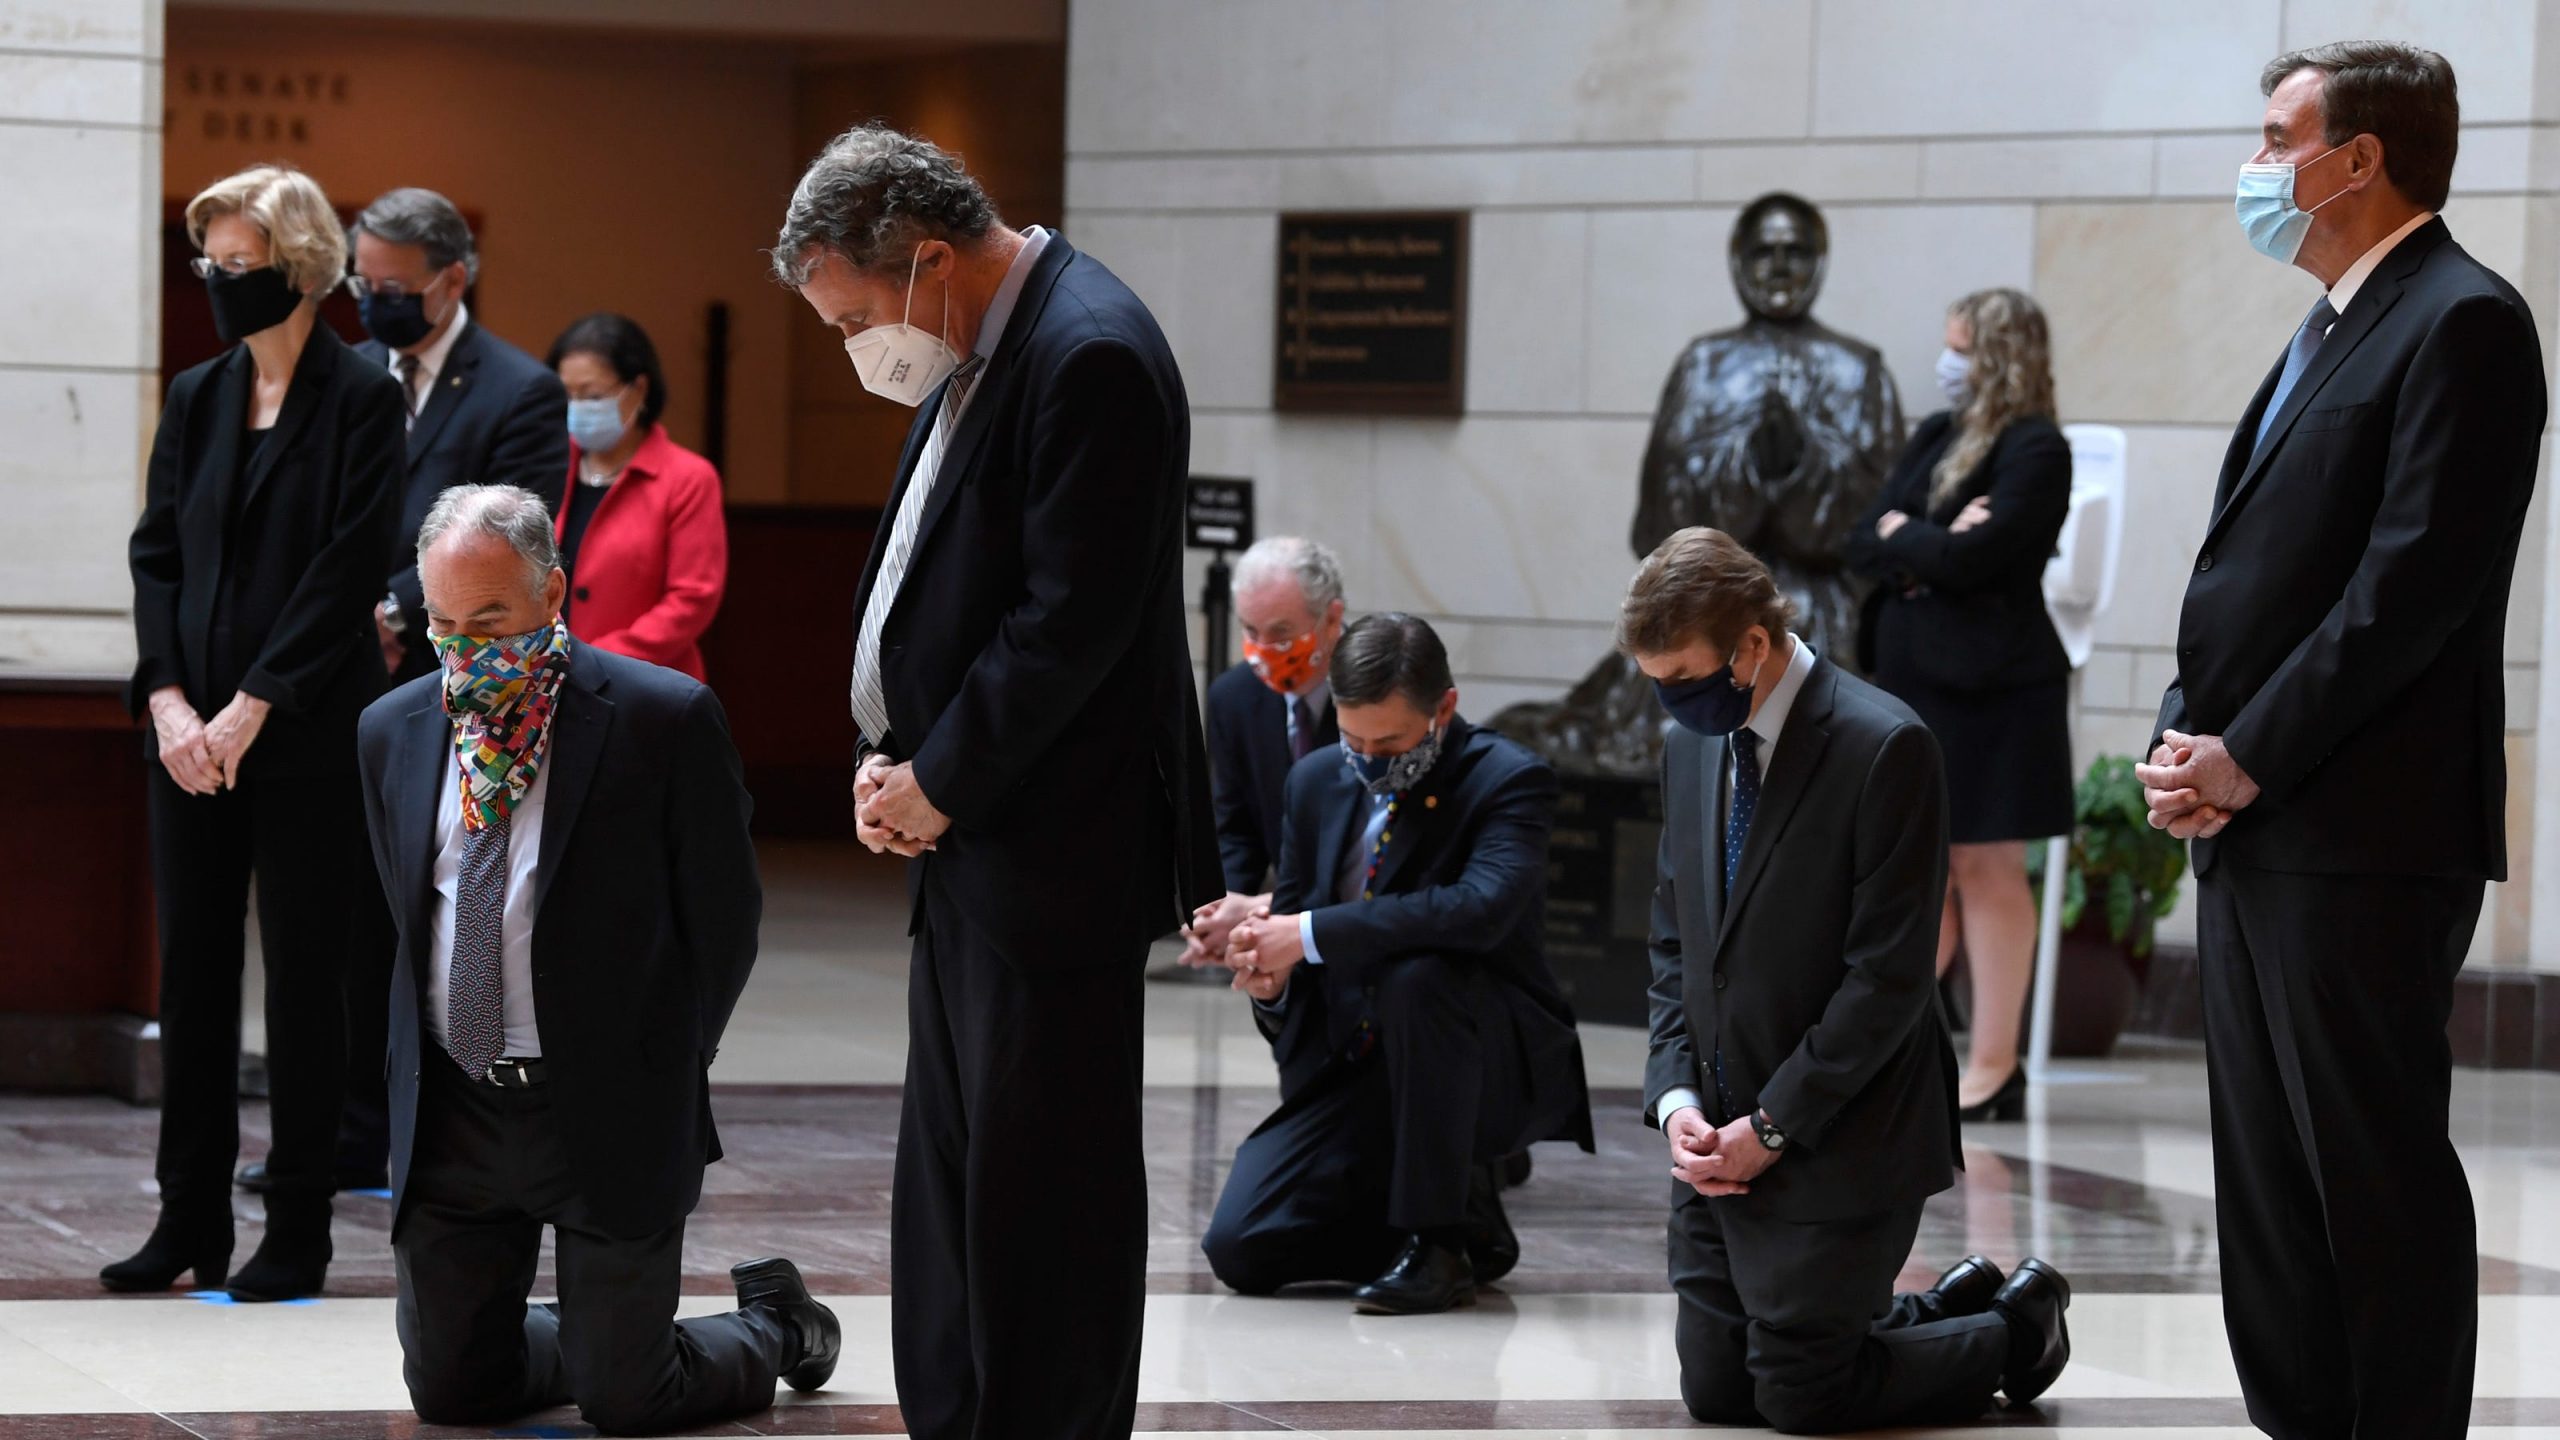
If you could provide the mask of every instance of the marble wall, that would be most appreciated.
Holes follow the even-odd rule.
[[[0,215],[0,392],[0,509],[12,522],[0,528],[0,672],[121,670],[131,666],[130,588],[122,548],[140,498],[140,463],[157,410],[159,172],[162,59],[162,0],[0,0],[0,166],[8,191]]]
[[[1821,318],[1882,348],[1910,405],[1925,409],[1944,305],[1984,284],[2029,286],[2052,311],[2064,417],[2125,427],[2135,509],[2120,590],[2079,688],[2082,756],[2138,748],[2167,673],[2179,601],[2230,425],[2317,291],[2313,280],[2249,252],[2229,215],[2232,173],[2255,147],[2258,68],[2281,49],[2352,36],[2404,36],[2447,53],[2461,77],[2467,126],[2448,221],[2472,250],[2527,290],[2549,339],[2560,319],[2560,10],[2524,0],[2162,0],[2134,9],[2090,0],[1979,0],[1957,12],[1879,0],[1590,0],[1077,0],[1069,14],[1068,231],[1145,295],[1174,339],[1196,405],[1195,469],[1261,481],[1263,531],[1305,530],[1342,549],[1358,607],[1415,609],[1444,624],[1472,713],[1558,691],[1603,652],[1626,573],[1637,460],[1665,371],[1688,337],[1739,318],[1721,257],[1735,208],[1770,187],[1798,189],[1827,208],[1835,247]],[[1467,414],[1459,421],[1281,416],[1269,408],[1277,211],[1458,206],[1473,211]],[[2532,857],[2560,855],[2560,725],[2537,729],[2539,711],[2560,712],[2560,627],[2542,625],[2555,536],[2537,505],[2517,580],[2509,659],[2516,875],[2560,872]],[[2560,969],[2560,880],[2546,878],[2543,906],[2519,883],[2496,896],[2474,960]]]

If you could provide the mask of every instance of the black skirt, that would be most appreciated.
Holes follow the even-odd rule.
[[[2067,675],[2008,690],[1962,692],[1914,676],[1886,655],[1877,682],[1910,706],[1931,729],[1943,753],[1949,796],[1951,842],[1961,844],[2040,839],[2068,833],[2075,821]]]

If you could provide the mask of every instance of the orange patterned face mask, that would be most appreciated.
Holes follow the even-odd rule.
[[[1243,656],[1266,686],[1283,695],[1295,695],[1315,676],[1318,635],[1310,630],[1286,646],[1269,646],[1247,638],[1242,643]]]

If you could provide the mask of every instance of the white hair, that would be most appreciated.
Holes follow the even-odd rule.
[[[417,553],[421,561],[439,540],[454,532],[502,541],[524,562],[530,593],[540,594],[559,561],[553,519],[541,498],[519,487],[504,485],[463,485],[443,490],[423,520],[417,542]]]
[[[1345,594],[1340,565],[1334,551],[1319,542],[1296,536],[1274,536],[1260,540],[1243,552],[1234,566],[1231,588],[1231,596],[1282,574],[1294,580],[1312,612],[1320,617]]]

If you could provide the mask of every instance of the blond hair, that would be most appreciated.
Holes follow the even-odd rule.
[[[1671,534],[1643,561],[1622,604],[1617,633],[1618,649],[1629,656],[1667,655],[1699,639],[1730,655],[1751,626],[1760,625],[1774,641],[1790,631],[1795,609],[1763,562],[1729,534],[1704,527],[1687,527]]]
[[[2034,299],[2015,289],[1995,288],[1969,294],[1950,307],[1949,315],[1963,320],[1972,335],[1966,402],[1957,415],[1958,434],[1933,469],[1932,508],[1948,501],[1983,461],[2006,428],[2016,420],[2032,416],[2056,417],[2048,323]]]
[[[286,163],[254,166],[209,185],[189,202],[184,215],[190,241],[201,251],[210,222],[227,215],[240,215],[266,235],[274,264],[282,270],[290,284],[307,294],[323,294],[343,280],[347,266],[347,239],[335,211],[321,187],[306,174]]]

